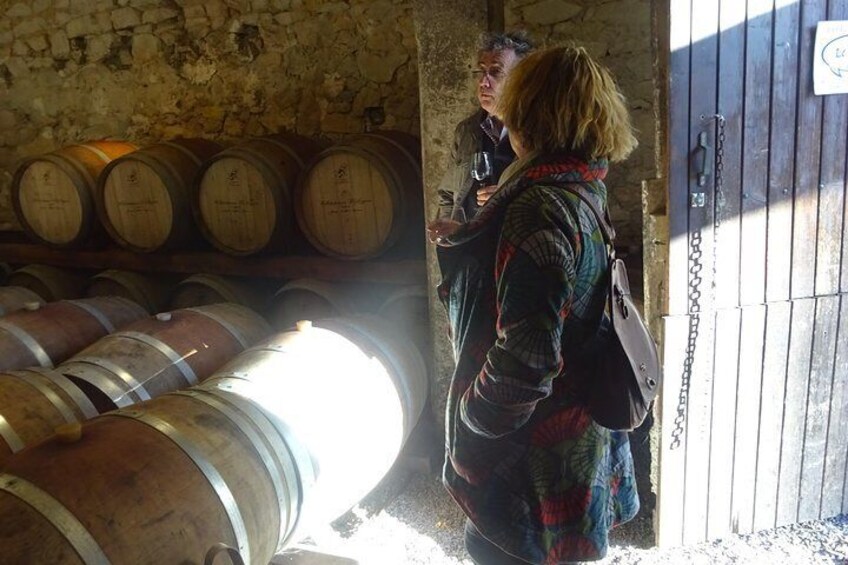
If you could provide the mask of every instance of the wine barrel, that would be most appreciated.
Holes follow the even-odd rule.
[[[36,309],[45,303],[43,299],[37,294],[28,288],[13,286],[0,287],[0,316],[4,316],[10,313],[27,308]]]
[[[99,216],[110,237],[121,246],[136,252],[153,252],[158,250],[188,248],[200,239],[191,216],[191,188],[193,180],[204,161],[221,151],[222,147],[214,142],[202,139],[177,139],[143,148],[110,163],[99,176],[95,200]]]
[[[133,301],[140,305],[149,313],[158,313],[167,307],[171,286],[167,280],[163,280],[159,277],[149,276],[129,271],[115,270],[107,270],[94,275],[91,279],[86,290],[86,296],[90,297],[101,296],[119,296]]]
[[[250,284],[241,279],[210,274],[200,273],[188,277],[180,282],[176,287],[170,299],[170,309],[178,309],[220,303],[230,303],[239,304],[259,311],[265,305],[260,292]]]
[[[296,279],[285,284],[275,292],[270,302],[269,311],[269,319],[273,327],[279,331],[287,330],[295,327],[296,322],[303,320],[315,320],[324,318],[352,316],[361,312],[354,297],[340,284],[311,279]]]
[[[111,561],[165,563],[197,562],[217,543],[236,549],[245,563],[266,564],[276,552],[306,535],[312,526],[333,519],[371,490],[389,469],[426,401],[426,379],[420,357],[377,320],[331,320],[322,328],[302,324],[300,330],[284,333],[244,352],[200,386],[101,416],[84,424],[80,441],[70,443],[53,438],[10,459],[0,478],[0,539],[4,540],[4,558],[14,563],[34,559],[38,562],[90,563]],[[97,477],[90,481],[68,480],[68,477]]]
[[[198,384],[226,362],[270,333],[270,328],[262,318],[250,309],[234,304],[218,304],[190,309],[177,310],[137,321],[99,340],[57,367],[57,371],[69,378],[87,394],[101,412],[147,400],[165,393]]]
[[[73,299],[81,297],[86,283],[86,277],[76,272],[47,265],[32,264],[25,266],[14,271],[9,275],[8,284],[29,289],[48,302],[67,299]]]
[[[53,302],[32,311],[17,311],[0,319],[0,371],[19,369],[36,366],[51,367],[63,361],[105,335],[129,323],[146,316],[146,312],[134,302],[118,297],[99,297],[84,299]]]
[[[230,255],[248,255],[266,251],[292,251],[295,223],[292,207],[292,198],[297,178],[306,163],[322,149],[321,145],[305,137],[289,133],[283,133],[254,139],[227,149],[208,160],[199,171],[193,203],[194,214],[202,235],[217,249]]]
[[[423,215],[420,146],[417,138],[398,132],[375,132],[358,136],[329,148],[318,155],[308,167],[297,187],[295,206],[298,224],[307,240],[321,253],[343,259],[365,259],[379,256],[395,246],[407,252],[417,245],[423,246]]]
[[[82,392],[66,378],[54,370],[39,368],[32,368],[23,370],[0,373],[0,466],[11,456],[27,446],[35,444],[53,435],[57,426],[80,422],[95,417],[97,412],[94,406]]]
[[[56,248],[71,248],[79,246],[98,234],[103,235],[95,212],[94,193],[97,181],[101,172],[111,161],[138,149],[134,144],[118,141],[93,141],[62,148],[54,152],[27,160],[18,167],[12,181],[12,203],[17,218],[25,232],[33,239]]]
[[[247,564],[269,563],[281,528],[277,496],[262,457],[270,451],[261,441],[251,443],[257,433],[245,422],[246,432],[239,427],[245,418],[234,421],[211,405],[182,394],[171,393],[131,410],[120,410],[96,418],[83,425],[81,440],[70,444],[52,438],[9,459],[0,476],[0,536],[4,541],[4,561],[11,563],[58,563],[67,564],[120,563],[201,563],[208,549],[219,541],[237,547]],[[298,484],[296,475],[283,478],[294,489]]]
[[[411,285],[398,288],[391,292],[380,307],[377,314],[389,322],[407,339],[416,346],[424,359],[431,358],[430,343],[429,300],[426,287],[418,285]]]

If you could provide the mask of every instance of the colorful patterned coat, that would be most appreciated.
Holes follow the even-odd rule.
[[[443,276],[438,292],[447,309],[457,364],[449,392],[446,420],[447,457],[443,480],[448,490],[479,530],[502,549],[532,563],[552,564],[603,558],[607,550],[608,529],[633,517],[639,508],[627,434],[602,428],[592,420],[583,401],[582,390],[591,374],[582,367],[587,346],[596,334],[603,310],[607,265],[605,244],[591,209],[562,187],[570,183],[606,206],[605,160],[588,164],[569,156],[535,158],[522,172],[507,181],[473,220],[448,240],[438,253]]]

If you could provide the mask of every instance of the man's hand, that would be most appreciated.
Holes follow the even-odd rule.
[[[432,243],[440,244],[442,239],[455,233],[462,225],[460,222],[448,219],[439,219],[434,221],[427,226],[427,232],[428,240]]]
[[[498,185],[488,185],[481,188],[477,190],[476,195],[476,201],[478,206],[484,205],[498,189]]]

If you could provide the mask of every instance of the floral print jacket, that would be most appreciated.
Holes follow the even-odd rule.
[[[505,551],[531,563],[551,564],[600,559],[606,554],[608,529],[633,517],[639,506],[627,433],[610,431],[594,423],[583,400],[583,390],[592,375],[584,366],[587,348],[596,335],[604,306],[607,270],[607,253],[602,234],[589,207],[564,188],[568,184],[606,206],[606,161],[585,162],[570,155],[534,157],[506,182],[474,218],[437,250],[443,277],[438,293],[447,310],[457,366],[448,393],[446,424],[447,455],[443,479],[447,489],[481,533]]]

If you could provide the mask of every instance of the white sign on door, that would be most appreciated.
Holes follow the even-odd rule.
[[[820,95],[848,93],[848,21],[820,21],[817,26],[813,69],[814,93]]]

